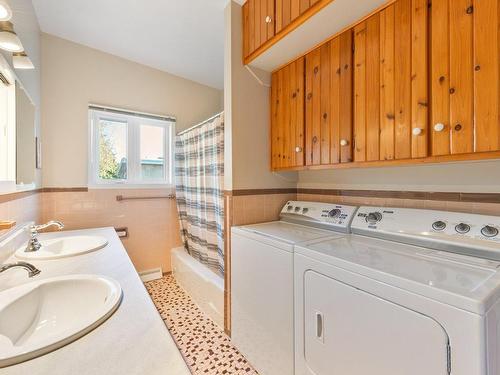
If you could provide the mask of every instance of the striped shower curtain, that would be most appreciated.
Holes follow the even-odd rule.
[[[220,275],[224,275],[224,226],[223,187],[224,165],[224,120],[222,114],[208,122],[185,133],[177,136],[175,150],[175,171],[177,204],[181,229],[181,233],[185,248],[190,255]]]

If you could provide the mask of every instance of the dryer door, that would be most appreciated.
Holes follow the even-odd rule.
[[[320,375],[424,375],[445,375],[449,373],[448,349],[449,341],[448,336],[441,325],[431,318],[312,271],[307,271],[304,276],[304,297],[305,307],[304,338],[305,358],[311,374]]]

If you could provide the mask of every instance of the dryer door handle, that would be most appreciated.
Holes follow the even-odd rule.
[[[319,312],[316,312],[316,335],[318,340],[322,342],[324,342],[324,320],[323,313]]]

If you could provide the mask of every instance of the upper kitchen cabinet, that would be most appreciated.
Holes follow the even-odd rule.
[[[433,0],[431,11],[431,33],[430,40],[432,109],[431,114],[431,154],[437,156],[496,151],[500,149],[499,110],[499,0]]]
[[[352,152],[353,118],[352,105],[353,85],[352,81],[353,65],[353,30],[349,30],[309,53],[306,57],[305,80],[306,78],[305,101],[306,155],[306,165],[311,166],[353,162]]]
[[[271,168],[274,170],[301,167],[304,165],[304,112],[305,58],[301,58],[289,64],[272,74],[271,99]]]
[[[306,53],[333,35],[341,32],[360,19],[367,16],[386,4],[388,0],[365,0],[361,1],[345,0],[247,0],[243,6],[243,63],[267,71],[274,71]]]
[[[427,0],[399,0],[356,26],[354,30],[355,49],[354,62],[354,162],[364,162],[427,157],[429,100],[428,79],[428,5]]]

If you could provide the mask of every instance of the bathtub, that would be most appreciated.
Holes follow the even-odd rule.
[[[193,258],[181,247],[172,249],[171,258],[172,272],[177,282],[191,297],[204,313],[208,315],[220,328],[224,328],[224,279]]]

